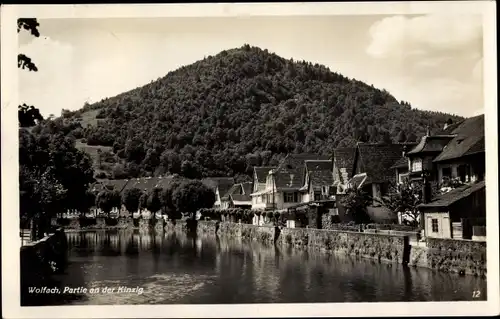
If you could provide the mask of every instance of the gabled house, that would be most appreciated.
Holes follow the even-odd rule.
[[[485,174],[485,143],[484,120],[484,115],[479,115],[465,120],[447,129],[453,137],[443,149],[441,153],[433,159],[433,163],[436,165],[438,182],[442,182],[444,178],[457,179],[464,183],[484,180]]]
[[[424,170],[428,175],[430,180],[442,184],[444,181],[453,179],[466,183],[484,179],[485,169],[485,145],[484,122],[484,115],[479,115],[451,125],[446,125],[444,129],[437,135],[432,135],[428,132],[426,136],[422,137],[420,143],[407,153],[408,161],[409,175],[411,180],[421,180]]]
[[[252,206],[252,200],[250,194],[252,193],[253,183],[251,182],[242,183],[234,184],[229,190],[221,199],[221,204],[222,202],[221,208],[224,209],[235,208],[250,209]]]
[[[214,191],[216,198],[214,205],[214,208],[218,209],[222,209],[222,198],[229,190],[235,183],[234,178],[230,177],[210,177],[204,178],[201,182],[206,186]]]
[[[366,143],[358,143],[355,151],[352,177],[348,183],[348,187],[361,188],[373,198],[372,205],[367,207],[368,214],[373,221],[378,222],[392,222],[394,218],[394,214],[387,208],[380,204],[382,197],[388,193],[391,184],[394,185],[398,182],[394,172],[393,165],[400,160],[407,145],[404,143],[378,144]]]
[[[438,180],[438,176],[436,174],[436,166],[433,160],[442,152],[444,148],[454,137],[453,135],[430,135],[429,131],[425,136],[423,136],[420,142],[406,154],[408,161],[409,181],[420,181],[423,179],[422,174],[425,172],[429,173],[429,180]]]
[[[391,168],[395,171],[396,184],[400,184],[404,182],[405,180],[409,180],[410,173],[409,166],[409,159],[407,155],[407,152],[412,149],[418,144],[416,143],[404,143],[403,150],[401,157],[393,164]]]
[[[352,177],[354,162],[354,156],[357,148],[338,148],[333,150],[333,172],[334,186],[336,189],[336,194],[340,194],[344,193],[347,187],[349,181]]]
[[[284,210],[302,201],[302,193],[301,189],[304,185],[306,168],[305,164],[306,160],[315,160],[324,161],[329,160],[328,156],[321,156],[313,154],[289,154],[280,163],[277,168],[269,170],[266,176],[266,183],[264,189],[252,193],[252,209],[269,209]]]
[[[461,186],[443,194],[437,196],[429,202],[417,206],[423,215],[423,227],[426,237],[437,238],[472,239],[476,237],[485,239],[485,220],[486,216],[485,185],[485,181],[479,181]]]
[[[335,194],[333,184],[332,160],[305,160],[304,180],[304,184],[300,190],[302,194],[302,203],[306,203],[311,201],[315,201],[328,199]]]
[[[254,167],[253,182],[253,190],[251,195],[252,205],[252,209],[257,209],[261,210],[264,209],[268,209],[272,207],[272,200],[269,195],[266,191],[267,185],[267,178],[269,174],[272,170],[276,169],[276,167]]]

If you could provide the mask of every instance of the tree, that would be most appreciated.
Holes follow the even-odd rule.
[[[65,195],[67,191],[62,184],[58,182],[50,168],[48,168],[43,171],[37,170],[31,170],[21,165],[20,168],[20,214],[21,220],[27,221],[31,221],[31,240],[36,240],[42,237],[48,228],[50,220],[61,207]]]
[[[215,202],[215,193],[209,188],[199,181],[186,181],[181,184],[173,191],[172,195],[172,199],[177,211],[191,213],[193,217],[194,214],[198,209],[203,208],[208,208],[212,207]]]
[[[146,207],[153,215],[157,212],[162,208],[162,203],[161,196],[163,189],[161,188],[153,188],[149,194],[146,203]]]
[[[103,212],[107,213],[108,217],[110,217],[110,213],[113,208],[119,208],[121,205],[121,197],[119,192],[115,190],[107,190],[107,189],[100,192],[99,193],[96,198],[96,206],[102,210]]]
[[[34,222],[39,224],[32,227],[46,228],[51,217],[58,212],[70,209],[82,210],[88,207],[91,200],[87,191],[89,186],[94,180],[91,160],[88,155],[76,149],[73,139],[66,137],[61,133],[49,134],[45,133],[46,127],[42,125],[41,130],[30,132],[24,128],[19,131],[19,166],[20,170],[21,206],[20,214],[22,218],[32,219],[38,216]]]
[[[180,181],[174,181],[168,185],[163,191],[161,195],[161,198],[162,206],[169,219],[177,219],[179,216],[178,212],[179,213],[176,209],[176,207],[173,201],[172,195],[173,193],[181,183]]]
[[[18,119],[20,127],[30,127],[35,125],[43,120],[43,118],[38,109],[33,106],[29,106],[24,104],[18,106]],[[18,34],[22,29],[29,31],[33,36],[38,37],[40,36],[38,29],[39,24],[36,19],[30,18],[21,18],[17,20],[17,30]],[[32,60],[21,52],[18,56],[18,68],[24,69],[28,69],[30,71],[37,72],[38,69]]]
[[[128,211],[131,213],[138,211],[140,203],[140,199],[143,193],[143,191],[137,188],[126,189],[122,196],[122,202]]]
[[[340,204],[346,208],[346,212],[351,215],[355,223],[360,224],[369,222],[370,218],[367,212],[367,207],[372,204],[373,200],[372,200],[371,196],[360,188],[348,188],[345,195],[340,199]]]
[[[381,204],[391,210],[395,214],[401,213],[403,218],[404,218],[412,225],[418,225],[419,211],[417,207],[422,203],[423,190],[421,183],[410,183],[409,181],[405,181],[398,186],[390,185],[388,194],[381,199]]]

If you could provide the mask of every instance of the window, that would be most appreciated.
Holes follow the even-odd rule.
[[[435,233],[439,232],[439,226],[438,219],[432,219],[431,223],[432,225],[432,232]]]
[[[297,202],[298,200],[298,195],[299,194],[290,192],[291,193],[284,193],[284,202],[287,203]]]
[[[320,200],[321,198],[321,191],[314,191],[313,196],[314,197],[313,200]]]
[[[422,159],[414,159],[412,162],[412,167],[411,165],[412,171],[413,172],[418,172],[422,171]]]
[[[337,208],[331,208],[333,209],[329,209],[329,214],[333,216],[337,216],[339,215],[338,210]]]

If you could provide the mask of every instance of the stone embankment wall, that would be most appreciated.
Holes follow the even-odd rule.
[[[467,240],[437,239],[428,238],[426,242],[415,242],[413,236],[406,235],[404,231],[395,231],[390,233],[380,232],[356,232],[344,230],[323,230],[311,228],[285,228],[223,222],[199,221],[196,224],[196,233],[252,239],[260,242],[275,243],[280,246],[301,249],[317,249],[329,252],[349,255],[418,267],[423,267],[442,271],[481,276],[486,276],[486,243]],[[187,226],[185,221],[167,224],[166,229],[181,231],[187,231]]]
[[[399,236],[392,236],[381,234],[371,234],[359,232],[339,231],[323,230],[308,228],[283,228],[277,242],[283,245],[289,245],[319,249],[332,252],[358,256],[387,262],[404,263],[405,253],[405,237]]]
[[[38,241],[27,244],[21,247],[20,252],[21,305],[36,305],[43,302],[44,298],[49,298],[51,294],[39,294],[29,293],[29,287],[41,288],[45,287],[48,289],[57,287],[56,283],[52,280],[54,274],[63,272],[67,264],[67,240],[64,232],[61,228]]]
[[[486,276],[487,269],[486,260],[486,242],[473,241],[469,240],[441,239],[427,238],[427,263],[429,268],[449,272],[479,276]]]

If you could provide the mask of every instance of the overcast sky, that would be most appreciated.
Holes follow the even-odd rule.
[[[473,15],[451,16],[390,16],[370,15],[366,16],[263,17],[229,18],[80,19],[59,19],[39,20],[41,37],[35,39],[23,30],[20,35],[19,50],[30,57],[38,66],[39,72],[19,71],[21,102],[38,106],[44,115],[60,115],[62,109],[77,110],[86,102],[92,103],[148,83],[183,65],[190,64],[209,55],[214,55],[223,50],[242,46],[246,43],[274,52],[283,57],[323,64],[337,72],[387,90],[399,100],[409,101],[415,108],[448,112],[464,116],[471,116],[483,113],[482,56],[482,17]]]

